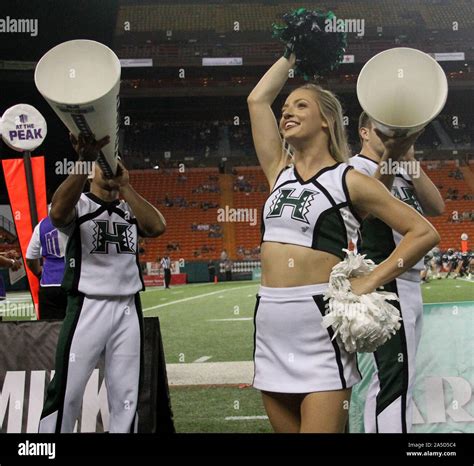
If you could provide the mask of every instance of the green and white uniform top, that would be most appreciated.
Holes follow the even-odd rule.
[[[390,256],[393,251],[404,237],[391,228],[379,219],[371,217],[363,221],[361,229],[362,239],[357,246],[360,253],[365,254],[376,263],[380,263]],[[410,176],[404,169],[400,168],[399,173],[395,175],[392,187],[392,194],[422,214],[423,210],[416,196],[416,193]],[[357,170],[369,176],[373,176],[376,172],[378,167],[378,163],[363,155],[357,154],[348,161]],[[420,281],[420,271],[424,269],[423,259],[419,259],[421,260],[409,270],[402,274],[399,278],[414,281]]]
[[[105,202],[91,193],[83,193],[75,207],[75,219],[65,227],[61,228],[69,237],[65,255],[66,266],[62,286],[70,293],[83,293],[88,296],[112,297],[132,295],[144,289],[138,258],[138,224],[129,206],[124,200],[118,200],[111,202]]]
[[[345,255],[342,248],[347,248],[350,242],[357,243],[361,219],[353,209],[346,183],[346,173],[353,168],[346,163],[337,163],[329,167],[324,168],[312,177],[305,181],[301,178],[293,164],[288,165],[280,172],[273,189],[266,201],[262,210],[262,242],[275,242],[298,245],[330,253],[343,259]]]

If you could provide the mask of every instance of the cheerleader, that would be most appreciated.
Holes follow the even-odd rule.
[[[271,107],[287,80],[289,71],[295,64],[295,55],[291,53],[279,59],[262,78],[247,98],[254,143],[258,158],[270,186],[270,194],[263,207],[261,256],[262,279],[255,307],[254,387],[262,391],[264,405],[275,432],[343,432],[347,419],[351,387],[360,380],[355,355],[347,353],[333,336],[332,328],[326,329],[320,324],[325,311],[324,295],[332,268],[344,258],[343,248],[358,238],[358,230],[363,217],[368,213],[377,217],[405,237],[392,254],[369,275],[351,280],[353,291],[358,295],[372,292],[410,268],[439,242],[439,235],[421,215],[391,195],[380,182],[352,169],[347,163],[349,153],[340,104],[334,94],[313,84],[307,84],[291,92],[284,103],[278,123]]]
[[[374,371],[367,392],[364,411],[364,429],[366,433],[409,433],[412,427],[413,409],[413,395],[416,373],[416,356],[422,332],[423,307],[420,278],[427,282],[434,254],[429,251],[424,260],[420,261],[398,277],[385,285],[384,290],[397,294],[398,298],[397,306],[402,318],[401,327],[395,336],[378,348],[373,354]],[[437,216],[443,214],[444,202],[437,188],[421,168],[418,176],[405,170],[400,170],[396,173],[381,169],[385,166],[395,165],[400,161],[416,164],[412,143],[419,134],[415,134],[404,139],[402,144],[398,143],[398,151],[394,152],[391,147],[397,142],[394,138],[388,138],[378,131],[368,115],[363,111],[359,119],[359,134],[362,145],[360,153],[350,159],[350,163],[356,170],[378,179],[399,199],[422,215]],[[362,224],[359,251],[378,264],[388,258],[402,238],[396,230],[389,227],[378,218],[369,218]],[[357,397],[357,389],[353,393]]]

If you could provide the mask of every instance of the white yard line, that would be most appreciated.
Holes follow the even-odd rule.
[[[32,303],[32,300],[25,299],[9,298],[5,299],[7,300],[1,300],[0,303]]]
[[[195,363],[202,363],[207,361],[213,357],[211,356],[203,356],[199,358],[192,362]]]
[[[208,319],[207,321],[213,322],[224,321],[250,321],[254,319],[251,317],[247,317],[245,318],[233,318],[215,319]]]
[[[31,296],[27,295],[29,296],[9,296],[7,295],[6,299],[10,301],[31,301]]]
[[[208,282],[204,282],[206,283],[195,283],[179,285],[174,285],[174,287],[179,288],[187,288],[185,289],[191,288],[214,285],[215,284]],[[163,286],[155,286],[153,287],[147,287],[144,293],[148,293],[153,292],[165,290]],[[260,283],[255,282],[255,285],[260,285]],[[219,283],[222,284],[226,282],[224,282]],[[237,283],[239,282],[234,282]]]
[[[455,301],[451,302],[424,302],[423,305],[447,305],[464,304],[470,304],[474,303],[474,301]]]
[[[239,291],[245,288],[254,287],[257,285],[249,285],[245,286],[233,288],[224,290],[220,290],[199,295],[181,299],[158,305],[150,307],[143,309],[143,312],[145,312],[163,307],[172,305],[197,299],[213,295],[231,291]]]
[[[231,416],[225,417],[226,422],[227,421],[242,420],[268,420],[268,416],[264,415],[255,415],[253,416]]]
[[[235,384],[251,384],[253,380],[254,370],[254,365],[253,361],[236,361],[232,362],[207,362],[195,364],[196,363],[175,363],[166,365],[169,384],[170,386],[195,385],[212,385]]]

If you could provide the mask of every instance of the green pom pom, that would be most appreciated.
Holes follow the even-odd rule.
[[[300,8],[286,14],[282,17],[286,25],[272,23],[272,36],[282,41],[285,45],[284,57],[288,58],[291,53],[295,53],[296,57],[295,73],[301,75],[307,80],[317,76],[321,76],[337,68],[342,61],[347,44],[346,33],[326,31],[327,22],[335,17],[334,12],[309,11],[304,8]]]

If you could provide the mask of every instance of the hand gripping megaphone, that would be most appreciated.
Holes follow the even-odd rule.
[[[365,64],[359,75],[357,83],[357,94],[360,105],[380,131],[390,137],[408,136],[420,130],[436,117],[444,107],[447,98],[448,88],[446,76],[440,65],[431,57],[425,53],[415,49],[402,47],[389,49],[376,55]]]
[[[113,51],[103,44],[89,40],[72,40],[57,45],[46,53],[37,64],[34,77],[37,88],[72,134],[77,138],[79,133],[94,134],[97,140],[110,135],[110,143],[103,147],[97,161],[107,177],[113,177],[117,171],[119,116],[118,112],[121,65],[119,60]]]

